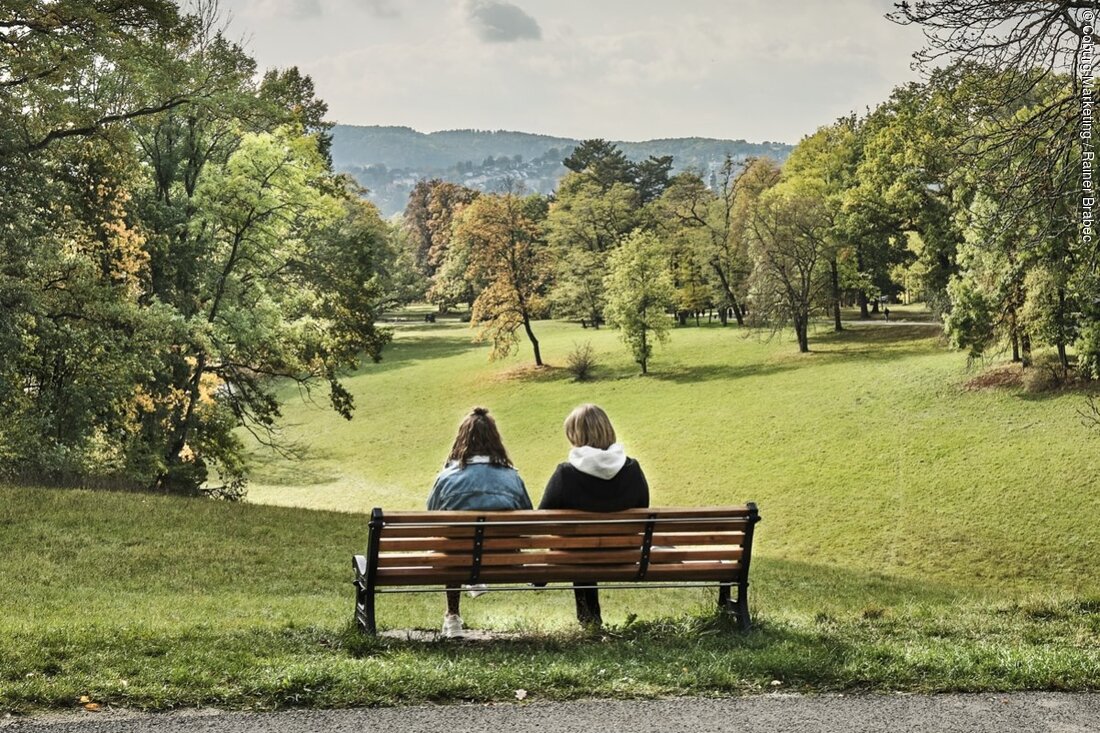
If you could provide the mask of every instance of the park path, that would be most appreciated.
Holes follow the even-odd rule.
[[[486,731],[517,733],[602,733],[607,730],[644,733],[881,733],[1100,733],[1100,693],[1019,693],[1015,694],[885,695],[777,695],[716,699],[687,698],[643,701],[588,701],[560,703],[419,706],[332,711],[291,711],[271,713],[230,713],[207,711],[149,715],[135,715],[117,712],[28,719],[0,719],[0,732],[9,733],[354,733],[380,730],[401,733],[470,733]]]

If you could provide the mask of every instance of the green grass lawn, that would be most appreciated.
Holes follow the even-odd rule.
[[[469,344],[469,328],[455,323],[400,328],[382,364],[367,365],[347,382],[357,399],[357,416],[352,422],[288,394],[285,437],[300,446],[303,460],[292,462],[259,450],[250,497],[253,502],[350,511],[421,508],[464,414],[475,404],[487,405],[496,417],[507,446],[536,503],[549,476],[569,449],[561,427],[565,415],[579,402],[596,402],[608,411],[629,453],[639,458],[650,481],[653,505],[695,505],[758,502],[763,516],[756,547],[761,556],[937,582],[1033,590],[1100,586],[1092,565],[1100,554],[1100,435],[1091,435],[1077,417],[1081,395],[1037,395],[1008,391],[966,391],[966,357],[943,347],[936,325],[883,325],[876,321],[837,335],[822,330],[811,342],[813,353],[801,356],[789,339],[764,340],[717,326],[674,330],[670,344],[657,350],[650,376],[641,377],[613,330],[584,330],[571,323],[536,324],[550,370],[531,371],[529,345],[509,361],[489,363],[486,348]],[[561,366],[574,342],[591,341],[602,362],[595,381],[576,384]]]
[[[614,332],[558,323],[536,324],[551,369],[531,371],[527,346],[513,360],[491,363],[463,325],[401,323],[383,364],[367,365],[348,381],[359,407],[352,423],[289,393],[286,436],[303,454],[295,463],[258,451],[249,505],[121,493],[0,487],[0,710],[65,708],[86,695],[97,702],[160,709],[184,705],[259,706],[390,704],[416,701],[510,700],[521,687],[534,699],[740,693],[771,689],[982,690],[1100,688],[1100,452],[1100,440],[1079,424],[1080,394],[968,389],[965,357],[945,349],[934,326],[862,324],[839,336],[823,330],[811,337],[812,354],[800,356],[787,338],[768,341],[716,326],[674,330],[671,343],[657,351],[650,377],[639,377]],[[743,636],[712,615],[713,593],[695,590],[605,592],[606,633],[588,637],[575,626],[569,593],[489,594],[462,607],[468,627],[520,632],[520,638],[476,643],[365,639],[351,629],[350,556],[365,546],[367,509],[421,507],[462,415],[475,403],[490,406],[536,503],[546,478],[568,450],[560,424],[573,405],[596,401],[608,410],[629,452],[643,462],[656,505],[758,502],[763,516],[754,549],[752,603],[757,627]],[[443,598],[433,595],[381,597],[378,620],[383,629],[436,628]],[[590,340],[602,359],[593,382],[573,383],[561,365],[574,341]]]

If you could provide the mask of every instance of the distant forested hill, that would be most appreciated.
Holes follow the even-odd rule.
[[[516,181],[522,182],[528,191],[551,193],[566,170],[561,162],[580,141],[575,139],[508,131],[453,130],[425,134],[406,127],[360,126],[337,125],[333,131],[333,157],[336,168],[349,173],[370,190],[370,196],[387,216],[403,210],[409,193],[418,179],[436,177],[482,190],[499,190]],[[702,171],[705,179],[720,166],[727,153],[739,161],[756,156],[769,156],[781,162],[788,156],[792,146],[774,142],[752,143],[741,140],[721,140],[705,138],[676,138],[637,142],[616,142],[630,159],[639,160],[652,156],[673,155],[675,172],[689,168]]]

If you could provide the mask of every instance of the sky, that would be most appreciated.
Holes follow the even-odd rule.
[[[919,29],[897,26],[882,17],[891,7],[890,0],[383,0],[219,0],[233,38],[241,40],[263,68],[296,66],[313,78],[318,94],[329,104],[330,118],[342,124],[407,126],[425,132],[446,129],[516,130],[582,139],[640,140],[693,136],[793,143],[850,111],[860,112],[886,99],[894,86],[919,78],[910,68],[911,55],[922,43]]]

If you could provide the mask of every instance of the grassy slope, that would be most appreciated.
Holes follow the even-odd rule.
[[[485,349],[470,347],[466,327],[440,324],[402,330],[382,365],[369,365],[348,381],[358,400],[358,416],[350,423],[319,407],[292,402],[287,408],[288,436],[304,444],[306,461],[296,464],[261,456],[251,494],[252,501],[354,511],[420,507],[452,441],[454,428],[471,404],[486,404],[496,415],[507,445],[536,502],[546,479],[568,450],[560,422],[574,405],[590,400],[606,407],[630,453],[641,458],[657,505],[759,502],[763,516],[757,553],[767,557],[958,584],[1037,589],[1100,586],[1091,568],[1100,546],[1095,524],[1100,512],[1100,451],[1075,414],[1080,396],[1037,398],[1014,392],[964,391],[965,358],[941,348],[935,326],[865,325],[842,335],[818,334],[811,355],[799,356],[787,341],[764,342],[715,327],[675,330],[670,345],[658,351],[651,378],[639,377],[613,331],[582,330],[570,324],[540,323],[537,327],[549,363],[560,365],[575,340],[591,340],[604,362],[597,381],[577,384],[561,368],[542,375],[524,372],[530,347],[504,364],[487,362]]]
[[[753,573],[757,631],[742,637],[707,619],[712,594],[695,591],[605,593],[610,631],[596,645],[573,628],[569,596],[558,593],[491,595],[463,605],[470,626],[524,630],[524,639],[479,646],[364,640],[350,631],[349,557],[366,539],[363,515],[110,493],[0,488],[0,710],[68,706],[83,695],[108,703],[160,708],[184,704],[257,705],[337,705],[449,699],[506,700],[521,686],[535,699],[603,695],[702,694],[765,689],[774,678],[795,689],[992,689],[1100,687],[1100,582],[1093,571],[1098,505],[1096,445],[1073,418],[1079,396],[1032,399],[1012,392],[962,392],[962,360],[940,348],[932,331],[900,326],[818,338],[813,355],[798,358],[788,343],[750,341],[718,328],[678,330],[655,362],[653,378],[636,378],[613,334],[540,323],[549,361],[559,364],[574,339],[590,338],[605,359],[599,382],[573,385],[561,373],[500,375],[523,362],[490,365],[458,325],[403,330],[386,360],[350,380],[359,400],[359,417],[349,424],[305,404],[288,408],[293,433],[309,443],[304,466],[270,460],[259,469],[253,500],[354,509],[419,506],[464,410],[477,401],[491,406],[534,497],[565,449],[559,421],[573,404],[590,399],[607,406],[631,453],[642,458],[659,504],[759,501],[764,515]],[[379,607],[382,627],[433,627],[441,611],[439,596],[383,597]]]

